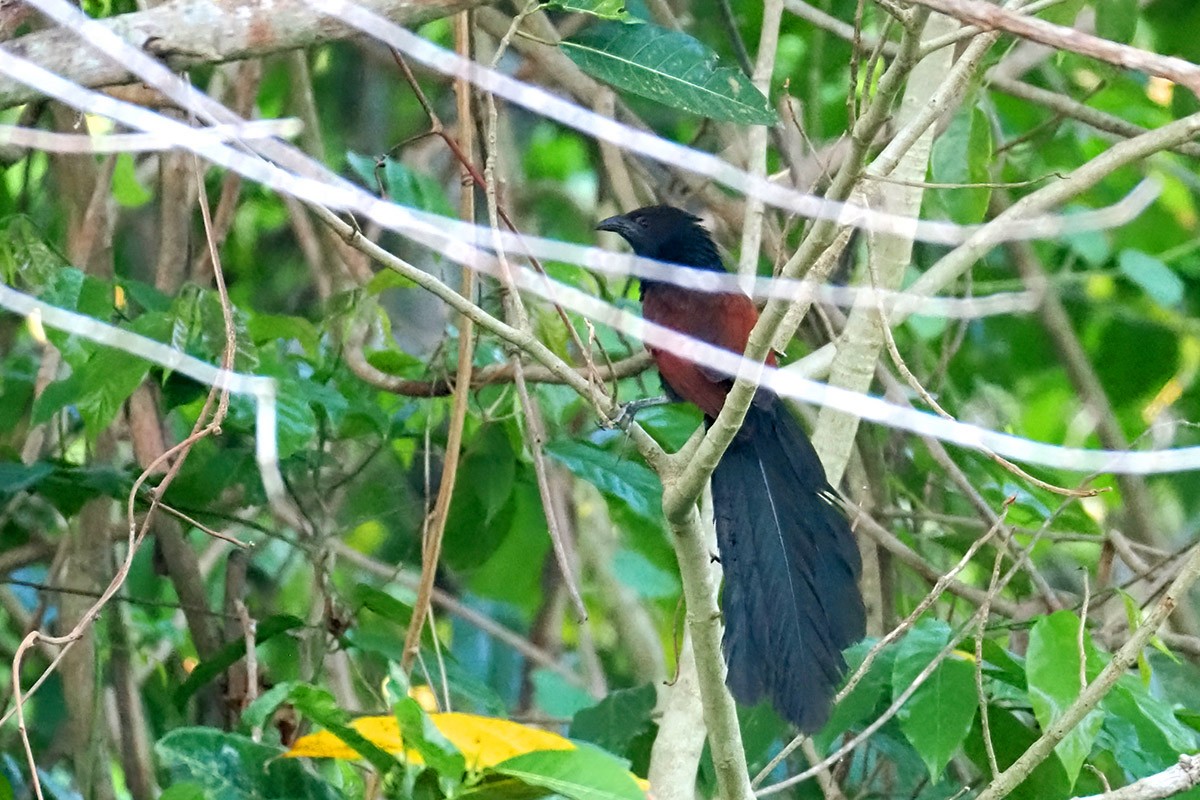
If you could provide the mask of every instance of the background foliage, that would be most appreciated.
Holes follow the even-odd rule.
[[[548,465],[539,477],[529,420],[509,372],[510,347],[484,329],[472,365],[501,378],[472,388],[437,576],[432,621],[411,674],[401,668],[427,525],[446,455],[461,320],[436,298],[350,248],[303,205],[212,167],[202,172],[216,233],[205,233],[188,155],[66,155],[8,147],[0,187],[0,281],[23,292],[220,364],[232,315],[232,368],[278,381],[279,457],[294,519],[268,506],[254,452],[254,403],[234,395],[218,434],[197,440],[163,493],[134,481],[155,457],[207,420],[206,387],[121,351],[8,314],[0,320],[0,685],[30,687],[58,652],[54,644],[21,645],[29,630],[70,631],[131,555],[127,577],[78,644],[23,706],[28,741],[45,797],[163,797],[639,796],[659,722],[655,693],[674,672],[682,626],[680,569],[662,518],[660,481],[621,431],[600,425],[593,407],[567,387],[530,378]],[[1004,513],[1003,522],[956,575],[960,584],[994,592],[942,594],[872,660],[825,730],[765,774],[768,785],[802,771],[883,716],[886,722],[827,774],[787,790],[795,796],[950,798],[987,785],[1076,701],[1179,571],[1200,521],[1197,473],[1121,479],[1036,469],[1049,483],[1109,490],[1085,498],[1052,493],[972,450],[943,451],[910,434],[867,425],[858,431],[846,490],[919,564],[864,534],[873,635],[849,653],[852,671]],[[1125,226],[994,248],[952,290],[962,296],[1017,290],[1044,282],[1037,311],[964,320],[916,316],[894,330],[908,369],[955,417],[1039,441],[1121,449],[1196,445],[1200,365],[1196,145],[1113,171],[1063,211],[1112,205],[1148,175],[1160,184],[1158,200]],[[499,67],[590,106],[616,87],[617,117],[739,163],[747,152],[747,125],[771,125],[767,172],[822,191],[845,157],[845,132],[874,96],[882,66],[870,43],[901,36],[885,5],[834,0],[806,5],[860,30],[862,52],[833,29],[785,11],[766,100],[739,66],[739,48],[759,41],[763,9],[734,3],[731,26],[718,3],[570,3],[529,11]],[[1165,81],[1001,37],[951,113],[938,123],[921,215],[972,225],[1095,158],[1131,132],[1078,121],[1081,107],[1152,130],[1200,110],[1194,95]],[[457,217],[462,171],[391,54],[373,43],[330,42],[300,53],[193,70],[192,82],[255,117],[297,116],[309,123],[300,144],[339,174],[394,202]],[[523,109],[501,105],[495,155],[500,201],[521,231],[591,245],[594,224],[630,198],[704,208],[732,265],[741,243],[743,198],[618,150],[619,171],[594,140]],[[1164,770],[1200,748],[1200,619],[1189,597],[1138,662],[1010,796],[1052,798],[1094,794]],[[1064,0],[1040,15],[1162,54],[1200,60],[1200,12],[1190,0]],[[427,685],[440,708],[543,725],[581,743],[575,751],[538,751],[480,765],[408,693]],[[350,715],[394,713],[415,761],[359,742],[364,761],[277,759],[299,734],[325,728],[353,737]],[[552,307],[530,302],[531,329],[557,356],[581,364],[580,342],[616,363],[642,352],[635,338],[567,313],[574,339]],[[743,740],[753,776],[792,738],[768,707],[739,709]],[[21,734],[11,720],[0,730],[0,798],[33,792]],[[623,308],[637,309],[633,282],[550,262],[545,271]],[[641,411],[636,420],[670,451],[681,446],[701,420],[692,409],[670,406]],[[804,222],[769,210],[758,272],[766,276],[799,246]],[[460,270],[442,255],[364,223],[365,236],[454,286]],[[40,100],[0,112],[4,122],[48,129],[107,128]],[[488,64],[517,10],[500,3],[471,16],[476,59]],[[416,82],[451,134],[463,140],[452,81],[417,69]],[[837,312],[813,312],[781,360],[798,360],[841,329]],[[569,579],[553,556],[539,478],[559,505]],[[158,500],[148,542],[128,553],[124,509],[130,494],[139,521]],[[655,373],[645,370],[609,386],[621,401],[661,393]],[[866,238],[855,239],[833,280],[865,282]],[[497,317],[506,314],[500,286],[481,278],[472,299]],[[918,243],[904,281],[909,284],[947,249]],[[418,28],[423,38],[454,47],[449,17]],[[476,102],[466,123],[487,153],[486,108]],[[1014,96],[1003,81],[1042,88],[1059,107]],[[217,243],[229,305],[215,288],[207,239]],[[697,775],[701,792],[712,792],[715,768],[705,753]],[[113,3],[87,11],[106,16],[130,11]],[[581,592],[587,619],[572,606],[570,586]],[[1001,591],[992,578],[1017,566]]]

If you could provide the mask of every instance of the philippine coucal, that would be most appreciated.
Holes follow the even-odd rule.
[[[832,698],[847,668],[841,651],[864,636],[865,612],[857,581],[861,571],[861,558],[845,517],[832,502],[834,494],[810,440],[776,394],[760,388],[741,427],[711,476],[719,554],[724,573],[723,608],[725,624],[723,647],[728,668],[726,682],[737,701],[753,705],[766,697],[780,715],[806,733],[818,731],[829,718]],[[644,318],[740,355],[759,314],[750,298],[738,292],[709,293],[644,278],[640,284]],[[661,204],[603,220],[596,229],[621,234],[638,256],[704,270],[725,271],[711,236],[695,215]],[[733,378],[663,349],[649,347],[669,396],[696,404],[710,425],[723,406]]]

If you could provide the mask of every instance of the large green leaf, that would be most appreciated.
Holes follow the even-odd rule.
[[[1076,17],[1086,4],[1084,0],[1063,0],[1039,12],[1040,16],[1053,23],[1066,26],[1072,26]]]
[[[999,769],[1007,769],[1038,739],[1038,732],[1029,728],[1008,708],[989,704],[989,723],[990,739]],[[1027,778],[1008,794],[1006,800],[1065,800],[1070,794],[1070,787],[1060,760],[1049,758],[1040,763]],[[991,774],[987,749],[984,743],[982,725],[977,721],[964,746],[964,751],[982,773]]]
[[[55,468],[53,464],[46,462],[38,462],[28,465],[20,463],[8,463],[0,462],[0,497],[7,499],[11,495],[29,489],[54,472]]]
[[[652,725],[651,715],[656,705],[657,693],[653,684],[646,684],[635,688],[614,691],[595,705],[578,711],[573,718],[569,731],[570,738],[592,742],[610,752],[623,754],[631,742]]]
[[[187,678],[175,691],[174,700],[177,707],[182,708],[189,698],[200,688],[208,683],[234,663],[246,655],[246,643],[244,638],[239,638],[230,642],[219,650],[214,656],[202,662],[192,669]],[[256,627],[255,644],[260,644],[288,631],[303,627],[305,623],[298,618],[288,615],[277,615],[264,620]]]
[[[585,72],[618,88],[671,107],[714,119],[746,124],[770,125],[777,121],[777,115],[767,100],[740,70],[720,65],[717,55],[701,42],[682,32],[672,31],[648,23],[634,24],[603,21],[560,43],[562,50]]]
[[[640,552],[625,547],[613,553],[612,570],[620,582],[636,591],[644,599],[664,599],[677,597],[681,588],[679,579],[675,573],[661,568],[652,562]]]
[[[459,466],[443,544],[443,559],[457,569],[475,568],[485,563],[498,549],[511,531],[515,513],[514,488],[516,484],[517,456],[504,424],[490,424],[480,429],[470,442]]]
[[[101,347],[87,364],[81,380],[80,395],[75,402],[84,423],[88,436],[96,437],[113,421],[125,402],[149,374],[150,364],[121,350]]]
[[[309,770],[302,761],[278,758],[284,753],[282,748],[260,744],[244,736],[207,728],[178,728],[158,741],[155,748],[159,767],[165,771],[171,784],[188,783],[203,787],[207,797],[223,800],[338,800],[341,795]]]
[[[974,684],[974,668],[970,663],[952,654],[936,667],[932,673],[901,708],[898,715],[901,728],[928,768],[931,778],[935,781],[969,733],[978,707],[978,699]],[[922,620],[904,637],[897,650],[892,678],[893,698],[905,691],[946,645],[950,638],[949,626],[940,620]]]
[[[1197,745],[1197,734],[1178,720],[1170,706],[1150,695],[1134,677],[1128,675],[1102,701],[1099,712],[1103,722],[1103,731],[1097,745],[1107,745],[1112,751],[1117,763],[1132,776],[1145,777],[1163,770],[1176,763],[1179,753],[1195,752]]]
[[[1027,654],[1027,673],[1030,701],[1039,724],[1045,729],[1057,722],[1078,697],[1081,691],[1081,658],[1079,646],[1080,619],[1072,613],[1064,610],[1039,619],[1032,629]],[[1096,709],[1090,713],[1062,739],[1055,749],[1073,786],[1090,751],[1103,721],[1103,714]],[[1083,668],[1096,667],[1099,657],[1085,631],[1084,648],[1088,663]]]
[[[557,440],[546,445],[546,453],[564,465],[577,476],[593,484],[605,494],[622,502],[638,516],[657,523],[661,518],[661,485],[656,475],[647,467],[626,457],[601,448],[588,442],[573,440]]]
[[[991,181],[991,165],[993,161],[992,126],[986,114],[978,105],[966,104],[952,119],[950,124],[935,142],[931,155],[930,170],[933,180],[938,183],[955,184],[955,188],[940,188],[935,191],[940,203],[954,221],[964,224],[976,224],[983,220],[989,204],[991,188],[977,185]]]
[[[534,751],[504,761],[492,768],[490,772],[518,779],[527,784],[544,788],[556,794],[575,800],[644,800],[645,796],[624,765],[603,751],[585,745],[572,750]]]

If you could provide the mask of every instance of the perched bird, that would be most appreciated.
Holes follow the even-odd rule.
[[[760,388],[741,427],[711,477],[720,562],[724,570],[723,611],[725,625],[723,648],[728,668],[726,682],[737,701],[751,705],[767,698],[781,716],[807,733],[819,730],[829,718],[832,698],[847,668],[841,651],[864,636],[865,612],[857,581],[861,571],[860,556],[846,519],[833,502],[834,492],[810,440],[776,394]],[[658,281],[641,280],[641,296],[644,318],[740,355],[759,314],[750,298],[738,292],[708,293]],[[660,204],[603,220],[596,229],[621,234],[638,256],[695,268],[725,272],[712,237],[695,216],[677,208]],[[710,425],[722,408],[733,379],[666,350],[649,347],[669,396],[696,404]]]

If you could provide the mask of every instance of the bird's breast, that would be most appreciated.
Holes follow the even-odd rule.
[[[706,293],[665,284],[652,283],[643,286],[643,314],[646,320],[738,354],[743,352],[758,315],[753,302],[745,295],[734,293]],[[661,348],[649,347],[663,380],[678,395],[698,406],[707,416],[715,418],[722,407],[731,382],[729,376],[704,365],[704,359],[687,358],[684,354]]]

